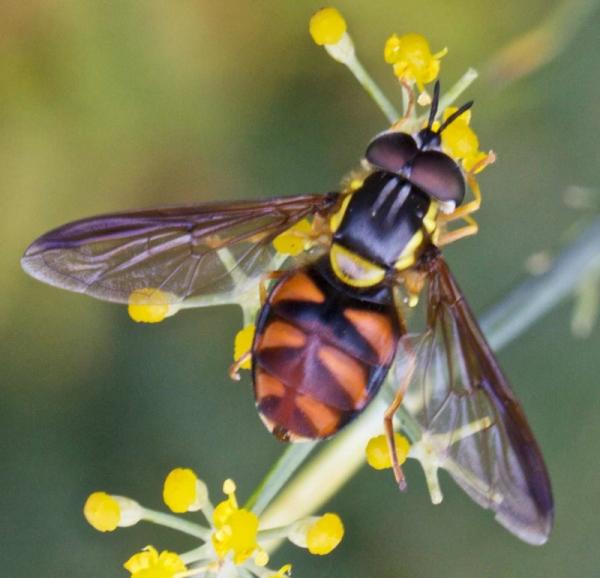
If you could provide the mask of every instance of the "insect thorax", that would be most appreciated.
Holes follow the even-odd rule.
[[[399,271],[412,266],[435,229],[438,206],[428,195],[400,176],[385,172],[376,172],[368,176],[360,188],[348,195],[339,211],[332,220],[334,234],[330,254],[331,267],[336,276],[347,285],[354,287],[370,287],[381,283],[390,271]]]

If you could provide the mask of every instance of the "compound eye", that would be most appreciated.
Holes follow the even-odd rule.
[[[373,139],[367,148],[366,155],[366,159],[372,164],[386,171],[396,173],[400,173],[407,163],[415,157],[418,152],[418,147],[413,137],[409,134],[395,131],[391,131],[379,135]]]
[[[454,202],[456,206],[460,205],[465,195],[466,186],[462,171],[453,159],[440,151],[426,151],[419,154],[413,161],[409,179],[416,186],[432,197],[443,202]]]

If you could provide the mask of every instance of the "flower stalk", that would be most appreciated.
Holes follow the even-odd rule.
[[[142,520],[162,526],[167,527],[200,539],[205,541],[210,539],[210,529],[201,525],[178,517],[174,515],[145,508],[143,508],[143,515]]]
[[[401,114],[387,98],[356,56],[355,53],[352,58],[345,62],[346,65],[363,88],[369,94],[386,118],[390,124],[393,124],[401,118]],[[404,101],[403,108],[406,111],[409,102]]]

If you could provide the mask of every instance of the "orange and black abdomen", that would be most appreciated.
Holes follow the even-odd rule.
[[[393,360],[400,333],[391,294],[374,302],[335,287],[321,272],[322,267],[318,264],[288,273],[273,287],[259,316],[252,354],[254,391],[258,410],[267,427],[282,440],[315,439],[331,436],[363,410],[379,389]]]

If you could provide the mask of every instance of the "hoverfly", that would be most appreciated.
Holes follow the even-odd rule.
[[[453,477],[477,503],[495,512],[497,521],[525,541],[539,545],[548,539],[553,520],[553,501],[546,466],[523,412],[440,252],[440,247],[474,232],[472,224],[451,231],[446,225],[479,209],[480,195],[475,182],[441,147],[441,133],[473,104],[464,104],[434,131],[440,88],[436,83],[427,126],[414,135],[393,128],[378,135],[368,145],[365,158],[368,170],[359,185],[339,192],[251,201],[192,205],[127,212],[89,218],[64,225],[38,238],[21,258],[24,271],[43,282],[108,301],[127,303],[133,293],[151,287],[164,293],[175,307],[202,296],[247,290],[236,271],[257,291],[257,283],[266,283],[250,352],[255,399],[259,414],[270,431],[282,441],[329,438],[364,410],[389,374],[398,382],[396,396],[383,418],[396,478],[401,487],[405,484],[394,446],[392,419],[408,390],[421,401],[413,416],[427,432],[449,432],[480,418],[489,419],[488,427],[445,448],[456,465]],[[288,257],[277,272],[267,270],[275,254],[273,240],[307,217],[312,219],[307,237],[312,248],[302,254]],[[420,294],[426,294],[426,329],[418,339],[408,334],[404,301],[415,302]],[[475,200],[463,204],[468,180]],[[231,258],[224,262],[218,255],[225,248]]]

